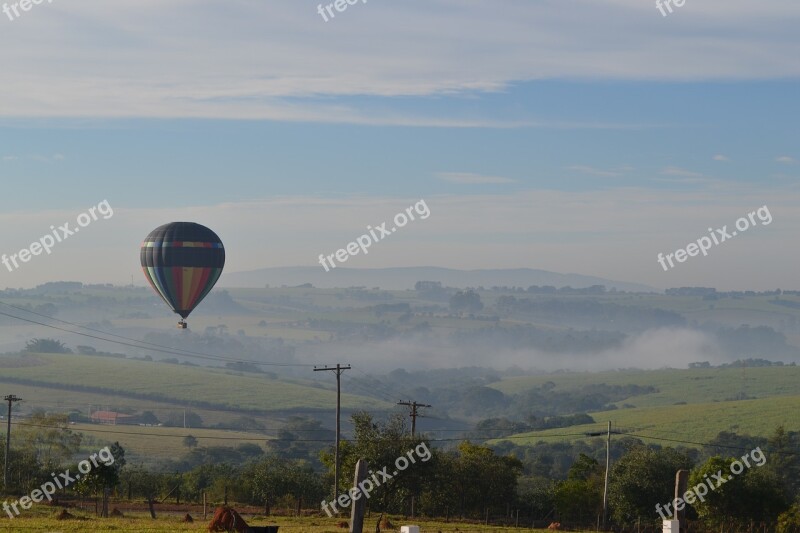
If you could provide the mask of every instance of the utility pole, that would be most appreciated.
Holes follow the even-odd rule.
[[[8,490],[8,462],[10,451],[11,416],[12,410],[12,403],[23,400],[12,394],[4,397],[4,400],[8,402],[7,432],[6,441],[6,445],[4,467],[4,488]]]
[[[412,421],[411,432],[412,440],[415,435],[416,423],[416,419],[418,416],[423,417],[418,412],[418,407],[433,407],[428,404],[422,404],[415,401],[405,402],[401,401],[396,405],[402,405],[410,407],[410,411],[409,414]],[[412,492],[411,501],[411,517],[413,518],[415,514],[415,498],[416,494]]]
[[[418,414],[418,407],[427,407],[429,408],[433,406],[426,404],[422,404],[415,401],[409,402],[400,401],[396,404],[399,405],[410,406],[410,416],[412,421],[411,434],[413,438],[415,436],[416,420],[417,416],[422,417],[423,415]]]
[[[606,436],[607,436],[606,445],[606,464],[603,497],[603,505],[602,526],[605,531],[606,524],[608,497],[608,488],[610,464],[610,448],[612,431],[611,430],[611,421],[608,421]],[[592,432],[585,435],[595,437],[603,435],[603,432]],[[619,434],[619,431],[614,431],[615,434]]]
[[[334,484],[333,501],[336,501],[338,497],[339,468],[340,464],[339,450],[340,438],[340,407],[341,375],[343,371],[351,369],[351,365],[342,365],[337,363],[335,367],[324,366],[320,368],[314,367],[313,371],[331,371],[335,372],[337,384],[336,417],[335,446]]]

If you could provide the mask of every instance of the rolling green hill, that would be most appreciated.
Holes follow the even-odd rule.
[[[777,396],[800,395],[800,367],[794,366],[777,367],[684,369],[665,369],[653,371],[637,370],[611,371],[596,373],[561,373],[510,378],[489,385],[505,394],[518,394],[549,382],[555,384],[554,391],[577,391],[593,384],[653,386],[659,392],[631,397],[617,403],[618,408],[626,404],[639,407],[668,406],[678,402],[705,403],[740,398],[742,393],[751,398],[761,398]]]
[[[787,430],[800,431],[800,396],[788,396],[750,400],[626,409],[589,413],[598,423],[512,435],[509,439],[517,445],[530,445],[540,442],[588,440],[587,433],[605,432],[607,421],[612,421],[612,430],[638,438],[646,442],[670,446],[684,445],[690,447],[696,447],[713,439],[721,431],[758,436],[770,436],[778,425],[783,425]],[[495,443],[506,439],[497,439],[490,442]]]
[[[319,388],[312,385],[287,382],[256,374],[246,374],[224,370],[142,361],[69,354],[34,354],[25,356],[0,356],[0,382],[66,388],[141,399],[145,398],[161,401],[247,410],[270,411],[289,411],[293,409],[330,410],[335,403],[335,391]],[[343,409],[382,409],[389,405],[379,400],[350,394],[342,394]]]
[[[677,445],[679,440],[687,444],[708,442],[722,431],[769,436],[778,425],[784,425],[787,430],[800,431],[800,368],[791,366],[780,367],[691,369],[687,370],[627,371],[592,373],[569,373],[530,377],[509,378],[490,386],[507,394],[518,394],[550,382],[554,391],[577,391],[595,384],[653,386],[659,391],[630,397],[615,403],[618,409],[589,413],[597,423],[513,435],[508,439],[519,445],[533,444],[539,441],[577,440],[586,438],[585,433],[605,431],[607,420],[619,432],[664,445]],[[743,396],[750,399],[735,399]]]

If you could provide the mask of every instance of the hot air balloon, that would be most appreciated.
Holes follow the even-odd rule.
[[[186,329],[185,320],[192,311],[211,290],[221,275],[225,261],[225,251],[220,238],[209,228],[193,222],[173,222],[158,227],[147,236],[141,245],[140,254],[141,265],[146,278],[153,288],[173,311],[183,318],[177,323],[179,328]]]

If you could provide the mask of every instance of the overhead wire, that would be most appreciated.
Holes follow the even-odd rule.
[[[154,343],[139,340],[81,325],[32,311],[0,301],[1,304],[50,320],[67,324],[74,327],[84,329],[110,337],[114,337],[125,340],[126,342],[100,337],[93,335],[22,317],[0,311],[0,315],[69,333],[107,342],[135,348],[191,358],[238,363],[247,363],[262,366],[291,367],[312,367],[316,365],[309,363],[284,363],[266,362],[237,358],[233,358],[165,346]]]

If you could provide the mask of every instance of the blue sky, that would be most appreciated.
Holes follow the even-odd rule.
[[[433,214],[347,267],[435,265],[466,269],[527,267],[604,276],[658,286],[708,285],[729,288],[796,288],[796,252],[790,248],[798,222],[799,139],[800,9],[796,2],[690,1],[667,17],[646,1],[436,0],[356,4],[326,24],[316,12],[316,3],[297,1],[144,1],[54,0],[10,20],[0,16],[0,72],[4,89],[0,103],[0,253],[12,253],[105,198],[116,214],[16,271],[0,271],[0,286],[28,286],[57,278],[124,283],[137,274],[138,243],[155,225],[187,217],[217,229],[229,251],[228,270],[311,264],[422,197]],[[763,205],[769,205],[775,221],[666,273],[658,266],[655,254],[670,252]]]

